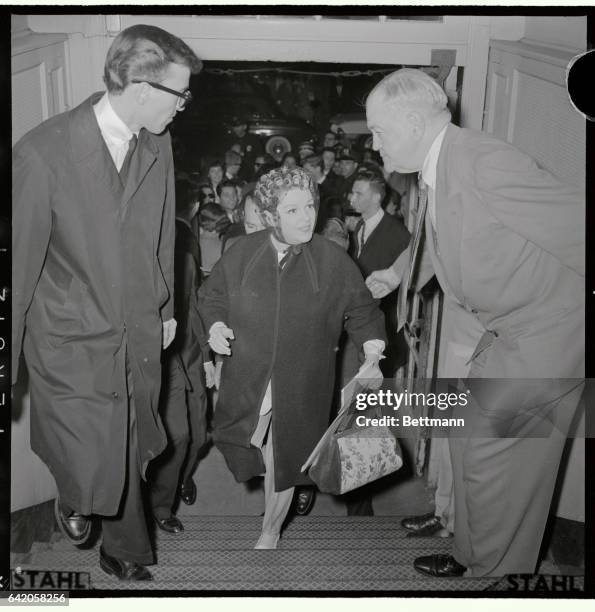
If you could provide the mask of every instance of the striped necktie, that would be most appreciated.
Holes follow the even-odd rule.
[[[363,250],[365,242],[366,223],[364,219],[362,219],[361,228],[361,234],[359,234],[358,241],[358,257],[360,256]]]
[[[279,270],[283,270],[291,254],[291,252],[288,248],[283,254],[282,258],[279,262]]]
[[[354,230],[355,244],[356,251],[354,256],[359,257],[363,248],[363,242],[365,230],[365,222],[363,218],[360,218],[356,225]]]
[[[406,321],[407,313],[407,298],[419,259],[421,253],[419,247],[422,240],[428,199],[428,191],[427,186],[422,179],[420,174],[418,181],[418,203],[415,229],[410,244],[410,256],[409,263],[399,288],[397,311],[398,329],[402,328]]]

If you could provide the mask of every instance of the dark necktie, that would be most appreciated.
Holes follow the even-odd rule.
[[[358,242],[358,257],[360,256],[363,250],[365,242],[366,222],[362,218],[361,229],[361,235],[359,235]]]
[[[283,252],[283,256],[279,263],[279,270],[283,270],[289,259],[292,254],[296,256],[300,254],[302,250],[303,246],[302,244],[293,245],[289,246],[287,250]]]
[[[283,256],[279,262],[279,270],[283,270],[291,254],[291,252],[288,248],[283,254]]]
[[[138,138],[134,133],[132,137],[129,141],[128,146],[128,150],[125,157],[121,168],[119,172],[120,178],[123,186],[126,186],[132,158],[136,149]]]
[[[360,242],[360,231],[364,224],[363,218],[360,218],[356,224],[354,230],[353,234],[355,242],[355,257],[358,257],[360,253],[363,246]]]
[[[404,325],[407,313],[407,299],[408,291],[411,286],[414,277],[416,265],[419,261],[420,252],[419,248],[423,234],[425,217],[427,208],[428,196],[427,186],[423,181],[420,175],[418,185],[418,203],[415,229],[411,241],[409,264],[400,285],[399,290],[397,309],[397,316],[399,329]]]

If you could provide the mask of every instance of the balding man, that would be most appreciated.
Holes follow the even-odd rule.
[[[484,331],[470,359],[469,387],[474,400],[461,416],[469,420],[468,434],[450,439],[455,491],[455,535],[452,555],[433,555],[416,559],[414,566],[422,573],[434,576],[475,576],[534,573],[566,435],[580,396],[584,369],[584,195],[562,183],[518,149],[487,134],[457,127],[451,123],[445,94],[435,81],[419,70],[403,69],[389,75],[372,91],[367,101],[367,122],[373,134],[373,147],[381,153],[387,171],[421,172],[422,194],[427,186],[427,209],[420,198],[419,222],[409,247],[388,269],[372,273],[366,282],[376,298],[387,294],[401,284],[418,289],[435,273],[446,297],[472,314]],[[499,393],[486,393],[479,379],[513,379],[494,387]],[[494,425],[508,427],[501,437],[494,433]],[[523,436],[512,426],[523,420]],[[404,323],[401,309],[399,325]]]

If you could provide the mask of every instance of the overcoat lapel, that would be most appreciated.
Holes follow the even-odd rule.
[[[72,149],[73,160],[75,164],[81,164],[104,184],[114,194],[114,205],[118,205],[122,194],[122,188],[119,175],[100,131],[92,106],[101,98],[102,94],[94,94],[78,109],[73,114],[70,126],[70,138]]]

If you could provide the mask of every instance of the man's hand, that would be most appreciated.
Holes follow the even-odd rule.
[[[215,365],[214,377],[214,381],[216,390],[219,390],[220,384],[222,367],[223,363],[222,361],[218,361]]]
[[[204,363],[204,367],[206,379],[206,384],[207,388],[215,387],[216,390],[218,390],[220,385],[221,371],[222,365],[222,361],[219,361],[215,364],[211,361]]]
[[[203,364],[205,375],[206,388],[211,388],[215,386],[215,367],[214,362],[210,361]]]
[[[387,295],[397,288],[401,281],[401,277],[391,267],[385,269],[372,272],[367,278],[365,282],[373,297],[378,299]]]
[[[173,318],[163,323],[163,349],[167,349],[168,347],[174,339],[176,331],[177,321]]]
[[[231,355],[231,352],[229,340],[233,340],[235,337],[233,331],[222,322],[217,322],[212,325],[210,329],[208,343],[212,350],[217,353],[223,355]]]

